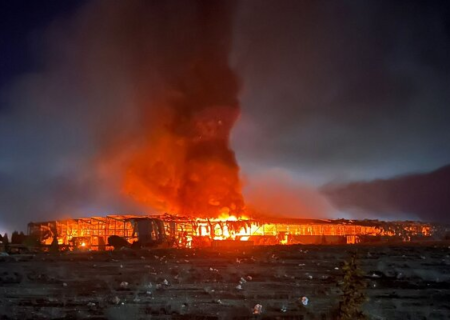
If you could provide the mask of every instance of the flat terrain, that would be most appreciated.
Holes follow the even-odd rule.
[[[261,304],[264,310],[259,319],[332,319],[331,311],[338,306],[340,290],[336,284],[342,280],[342,266],[352,250],[357,252],[368,283],[367,293],[369,300],[363,307],[371,319],[450,319],[450,248],[448,243],[384,246],[290,246],[246,247],[231,249],[183,249],[153,250],[22,255],[0,257],[0,319],[253,319],[252,309],[257,304]],[[304,307],[298,300],[305,295],[310,303]]]

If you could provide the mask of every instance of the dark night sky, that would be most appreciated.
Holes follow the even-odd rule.
[[[233,27],[233,46],[230,62],[242,80],[241,102],[242,114],[233,132],[232,143],[239,161],[248,197],[267,197],[271,192],[260,185],[274,185],[285,191],[283,197],[272,200],[284,202],[277,207],[297,215],[299,208],[326,217],[376,217],[390,219],[428,219],[450,221],[448,169],[436,170],[450,163],[450,1],[261,1],[238,1]],[[57,209],[83,215],[108,213],[130,207],[116,200],[104,186],[110,183],[95,180],[86,168],[99,145],[83,127],[93,119],[102,117],[105,127],[111,127],[110,114],[128,113],[114,106],[127,97],[125,72],[120,66],[107,64],[122,54],[121,46],[110,43],[110,33],[121,34],[121,20],[112,13],[115,2],[58,1],[54,0],[32,1],[0,1],[0,229],[24,226],[27,221],[44,218],[48,212],[55,217]],[[86,76],[93,84],[88,97],[79,94],[79,83]],[[161,47],[170,43],[155,36],[149,46]],[[91,66],[89,75],[78,75],[79,66]],[[424,190],[408,182],[408,175],[420,185],[427,185]],[[153,35],[165,29],[166,25],[155,25]],[[132,39],[124,45],[137,46]],[[308,205],[296,208],[298,201]],[[103,110],[108,110],[108,117],[103,118]],[[107,83],[98,83],[99,79],[107,79]],[[138,20],[133,28],[140,29]],[[269,209],[278,205],[268,204]]]
[[[33,54],[32,48],[34,43],[39,36],[40,31],[50,23],[56,19],[62,19],[70,15],[84,1],[80,0],[69,0],[65,1],[51,0],[37,1],[16,0],[12,1],[2,1],[0,4],[0,66],[0,86],[6,85],[14,77],[39,67],[38,59]],[[4,106],[0,104],[0,108]]]

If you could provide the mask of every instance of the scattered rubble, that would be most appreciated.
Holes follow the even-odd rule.
[[[282,319],[303,318],[330,319],[330,311],[338,304],[340,292],[335,285],[342,279],[341,265],[348,255],[348,247],[304,246],[287,247],[265,247],[245,248],[245,252],[238,250],[187,250],[123,251],[99,253],[41,254],[23,260],[20,255],[2,258],[0,265],[0,301],[8,303],[0,305],[0,314],[8,319],[49,319],[56,316],[42,315],[37,310],[51,308],[58,318],[108,318],[120,309],[131,319],[135,319],[163,316],[176,318],[176,313],[186,318],[206,317],[240,318]],[[368,283],[367,292],[368,300],[364,307],[374,319],[450,318],[450,276],[448,272],[448,244],[434,248],[422,246],[377,247],[359,246],[353,247],[360,253],[361,265]],[[257,304],[261,305],[262,315],[253,312]],[[250,256],[255,257],[257,262],[251,262]],[[235,264],[236,259],[241,260],[241,264]],[[269,259],[273,255],[277,256],[276,260]],[[27,318],[23,314],[35,314]],[[371,258],[366,254],[370,248]]]

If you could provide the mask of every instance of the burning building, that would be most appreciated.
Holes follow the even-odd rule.
[[[110,237],[120,237],[129,244],[164,245],[189,248],[228,245],[261,245],[307,243],[354,243],[386,239],[408,241],[416,237],[428,237],[432,232],[432,227],[427,224],[408,222],[243,218],[246,206],[242,192],[240,168],[230,142],[230,134],[241,112],[240,97],[242,82],[230,63],[233,40],[233,23],[236,7],[234,1],[150,2],[136,1],[111,4],[96,4],[98,12],[109,12],[102,20],[102,28],[97,27],[98,15],[90,15],[82,19],[83,31],[89,30],[88,34],[76,34],[78,53],[84,57],[73,74],[81,74],[83,80],[76,94],[91,102],[86,109],[98,109],[99,113],[89,117],[88,133],[93,137],[95,154],[89,155],[86,166],[90,169],[79,173],[84,177],[101,192],[90,200],[96,208],[106,202],[109,209],[114,201],[116,210],[137,210],[128,202],[139,205],[139,211],[175,212],[180,215],[141,216],[135,215],[114,215],[43,222],[33,222],[28,225],[28,235],[36,237],[44,245],[56,245],[77,248],[107,249]],[[74,176],[73,188],[54,188],[58,205],[52,209],[55,215],[63,207],[66,212],[80,211],[79,203],[87,203],[84,199],[70,207],[66,194],[87,196],[84,185]],[[110,84],[111,78],[119,79],[112,88]],[[78,60],[69,55],[70,65]]]
[[[138,244],[144,246],[152,246],[159,245],[171,247],[188,248],[223,246],[294,244],[347,244],[389,241],[409,241],[421,239],[429,239],[434,231],[432,224],[408,221],[392,222],[384,222],[376,220],[365,220],[359,221],[345,220],[285,219],[244,219],[231,216],[213,219],[193,218],[165,214],[157,216],[121,215],[109,215],[105,217],[95,217],[42,222],[32,222],[28,224],[28,235],[38,238],[43,246],[49,246],[56,241],[60,247],[65,247],[69,249],[81,248],[89,248],[93,250],[106,250],[111,248],[108,241],[111,236],[122,237],[129,245]]]

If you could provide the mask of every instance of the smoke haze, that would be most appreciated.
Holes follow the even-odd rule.
[[[450,163],[450,131],[448,125],[450,121],[450,91],[448,87],[450,83],[450,21],[450,3],[443,1],[428,2],[418,1],[267,1],[242,1],[235,28],[236,32],[233,60],[243,80],[242,103],[243,109],[242,116],[233,133],[233,144],[244,172],[253,171],[256,164],[259,168],[283,167],[305,183],[319,185],[337,180],[362,180],[391,177],[400,174],[429,171]]]
[[[256,216],[292,218],[322,218],[331,217],[333,210],[326,198],[313,187],[294,179],[290,173],[282,169],[277,168],[268,170],[258,175],[247,180],[245,186],[244,191],[247,207],[250,213],[256,214]]]
[[[393,184],[401,174],[430,172],[449,163],[450,84],[450,4],[444,1],[256,1],[99,1],[75,3],[75,13],[58,16],[43,30],[32,30],[29,36],[30,48],[38,65],[28,73],[11,78],[0,89],[0,217],[4,228],[24,228],[27,222],[58,218],[121,213],[153,213],[165,211],[204,216],[226,211],[238,215],[247,206],[255,211],[298,217],[369,217],[428,218],[426,212],[435,212],[433,219],[446,219],[443,212],[427,199],[429,194],[441,194],[436,184],[427,184],[431,189],[417,188],[417,192]],[[390,196],[392,189],[417,195],[420,203]],[[380,195],[369,201],[362,186]],[[239,164],[245,177],[241,185]],[[316,190],[326,184],[325,193]],[[0,55],[9,48],[0,46]],[[362,181],[354,185],[342,181]]]
[[[449,195],[450,185],[450,164],[439,169],[429,173],[415,174],[405,175],[389,179],[382,179],[371,181],[352,182],[345,184],[331,184],[323,187],[323,192],[339,209],[353,212],[356,216],[361,217],[376,216],[391,219],[396,219],[412,217],[421,220],[437,222],[450,222],[450,199]]]
[[[56,21],[35,39],[42,67],[39,72],[22,76],[3,90],[7,110],[0,118],[1,147],[0,178],[0,211],[5,224],[23,225],[27,222],[57,218],[118,213],[150,213],[165,210],[185,214],[211,215],[224,210],[239,212],[243,207],[237,162],[228,142],[231,128],[239,115],[238,79],[228,65],[234,3],[218,1],[125,1],[121,2],[95,1],[81,7],[72,19]]]

